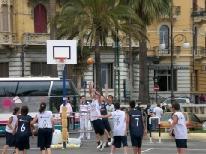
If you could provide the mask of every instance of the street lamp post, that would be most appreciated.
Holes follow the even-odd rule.
[[[170,50],[171,54],[170,59],[171,63],[170,67],[171,73],[171,102],[175,101],[174,100],[174,42],[177,37],[177,42],[182,42],[184,40],[185,42],[183,44],[183,48],[189,48],[190,46],[190,45],[187,41],[186,36],[182,34],[177,34],[173,36],[173,24],[174,26],[173,19],[173,8],[174,8],[173,4],[173,0],[171,0],[170,11],[170,16],[169,14],[170,20],[170,43],[171,45]],[[164,49],[167,46],[164,43],[162,44],[160,44],[160,48]]]

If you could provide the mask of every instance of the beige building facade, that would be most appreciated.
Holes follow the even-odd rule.
[[[155,58],[159,60],[159,64],[153,64],[150,69],[150,75],[156,76],[158,84],[160,88],[159,95],[164,96],[170,96],[171,84],[171,41],[173,38],[174,44],[173,56],[174,72],[174,80],[173,84],[175,96],[192,96],[195,102],[195,95],[197,100],[197,96],[201,93],[206,93],[206,87],[205,83],[206,79],[205,62],[206,58],[205,41],[206,34],[205,15],[205,0],[173,0],[173,11],[172,16],[165,16],[163,17],[148,28],[148,35],[149,41],[148,46],[149,50],[148,53],[148,57]],[[184,48],[183,45],[186,41],[190,44],[190,48]],[[171,22],[173,26],[173,31],[171,31]],[[150,84],[150,90],[152,90],[152,84]],[[171,32],[173,34],[171,37]],[[162,48],[163,46],[164,43],[164,48]]]
[[[49,0],[41,1],[17,0],[0,0],[0,77],[45,76],[61,76],[61,71],[59,66],[46,64],[46,40],[51,39],[51,30],[49,21],[52,14],[51,5]],[[173,61],[174,63],[174,90],[175,96],[190,96],[194,94],[206,93],[206,38],[206,21],[205,0],[173,0],[174,4],[173,15],[172,19],[173,23],[174,53]],[[132,69],[132,78],[129,72],[129,46],[127,41],[120,44],[118,53],[119,55],[119,68],[115,63],[116,49],[112,40],[108,38],[108,48],[102,48],[101,60],[102,64],[102,84],[107,86],[104,91],[116,96],[119,88],[120,98],[123,101],[128,98],[138,100],[139,89],[138,43],[133,41],[132,45],[134,53],[132,57],[134,62]],[[170,69],[171,61],[171,30],[171,19],[167,16],[163,16],[160,20],[148,27],[148,63],[149,69],[144,71],[149,71],[149,92],[152,99],[155,94],[153,89],[154,85],[154,78],[156,78],[160,88],[158,95],[165,97],[170,96],[171,84],[171,73]],[[83,74],[82,83],[87,83],[94,80],[94,66],[89,66],[88,71]],[[186,49],[181,46],[186,41],[190,43],[190,48]],[[61,4],[61,0],[56,0],[56,11]],[[85,86],[82,85],[81,93],[84,94]],[[160,48],[160,44],[165,44],[165,49]],[[119,82],[118,78],[117,71],[119,71]],[[180,37],[184,35],[184,40]]]

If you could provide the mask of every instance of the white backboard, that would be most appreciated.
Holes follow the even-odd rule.
[[[47,64],[77,64],[77,40],[47,40]],[[59,58],[64,58],[64,62],[63,63],[59,61]]]

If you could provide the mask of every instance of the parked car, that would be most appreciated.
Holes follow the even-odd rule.
[[[175,97],[174,99],[177,103],[182,104],[191,104],[192,103],[190,99],[191,98],[185,97]],[[161,103],[164,105],[171,105],[171,98],[168,98]]]
[[[204,122],[199,119],[194,113],[188,112],[184,112],[184,114],[186,121],[186,125],[188,129],[203,129],[204,125],[203,127]],[[161,118],[160,123],[160,128],[170,128],[170,125],[168,121],[171,118],[172,112],[165,112]]]

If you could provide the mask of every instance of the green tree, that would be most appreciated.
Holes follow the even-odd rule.
[[[119,0],[67,0],[63,5],[63,7],[57,19],[58,23],[58,37],[66,39],[72,39],[75,37],[87,39],[93,46],[92,50],[94,51],[95,55],[96,80],[96,88],[102,93],[101,76],[101,72],[100,49],[100,45],[106,45],[106,41],[105,41],[108,36],[108,32],[111,32],[114,36],[117,35],[116,30],[117,29],[123,33],[128,34],[130,33],[135,39],[139,39],[139,36],[142,36],[141,27],[141,21],[135,13],[133,9],[127,5],[123,5]],[[132,26],[128,25],[125,19],[131,19],[133,22]]]
[[[142,29],[142,31],[146,37],[147,33],[147,26],[151,25],[153,22],[158,20],[164,15],[169,13],[170,0],[125,0],[126,2],[130,4],[135,11],[136,13],[142,21],[144,26]],[[140,72],[139,91],[139,100],[144,103],[149,103],[149,92],[148,85],[149,85],[147,60],[147,39],[144,37],[142,37],[139,41],[140,48],[139,55],[139,64]]]

